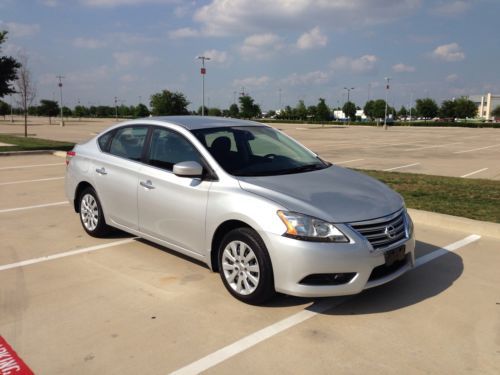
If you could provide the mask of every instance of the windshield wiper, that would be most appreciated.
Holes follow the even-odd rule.
[[[323,169],[327,166],[323,164],[307,164],[309,165],[305,165],[280,171],[276,171],[276,174],[291,174],[305,172],[313,171]]]

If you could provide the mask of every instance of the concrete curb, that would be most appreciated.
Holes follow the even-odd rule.
[[[35,150],[31,151],[12,151],[0,152],[0,158],[1,156],[32,155],[49,155],[51,154],[55,156],[62,157],[66,157],[66,152],[64,151],[48,150]]]
[[[415,223],[419,224],[435,226],[442,228],[467,232],[485,236],[488,236],[500,239],[500,224],[475,220],[466,218],[443,214],[408,208],[408,212]]]

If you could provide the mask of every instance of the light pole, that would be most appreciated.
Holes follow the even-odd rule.
[[[355,89],[354,87],[348,88],[349,87],[344,87],[345,90],[347,90],[347,103],[350,103],[350,91]],[[349,126],[350,119],[349,115],[348,118],[348,124]]]
[[[65,77],[60,75],[56,77],[60,80],[59,81],[58,85],[60,89],[60,111],[61,119],[60,126],[62,127],[64,126],[63,111],[63,103],[62,88],[63,86],[62,79]]]
[[[412,121],[412,109],[413,95],[414,94],[410,93],[410,98],[409,113],[409,121]]]
[[[384,126],[384,130],[387,130],[387,119],[388,101],[388,92],[390,87],[389,83],[391,78],[389,77],[385,77],[386,83],[386,94],[385,107]]]
[[[210,60],[210,58],[205,56],[197,56],[196,59],[198,59],[202,61],[202,66],[200,70],[200,72],[202,76],[202,116],[204,116],[205,102],[205,77],[206,73],[205,62],[206,61]]]
[[[115,110],[115,120],[119,119],[118,118],[117,100],[117,99],[116,95],[114,98]]]
[[[12,94],[10,97],[10,105],[11,119],[11,123],[14,123],[13,114],[13,109]]]

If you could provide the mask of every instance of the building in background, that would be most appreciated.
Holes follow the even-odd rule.
[[[498,106],[500,106],[500,95],[494,95],[490,93],[484,95],[473,95],[468,98],[477,105],[478,109],[478,117],[482,119],[489,120],[493,120],[492,111]]]

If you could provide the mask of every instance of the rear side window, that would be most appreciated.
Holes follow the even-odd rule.
[[[109,151],[109,141],[111,138],[113,134],[113,131],[111,131],[104,134],[98,138],[98,142],[99,146],[102,151],[107,152]]]
[[[185,138],[181,135],[173,131],[166,129],[158,128],[154,128],[151,137],[151,144],[149,150],[149,164],[153,166],[172,171],[174,164],[186,161],[195,161],[202,164],[200,155],[193,145]]]
[[[141,159],[143,149],[148,129],[148,126],[131,126],[118,129],[115,133],[109,147],[109,152],[113,155],[137,161]]]

